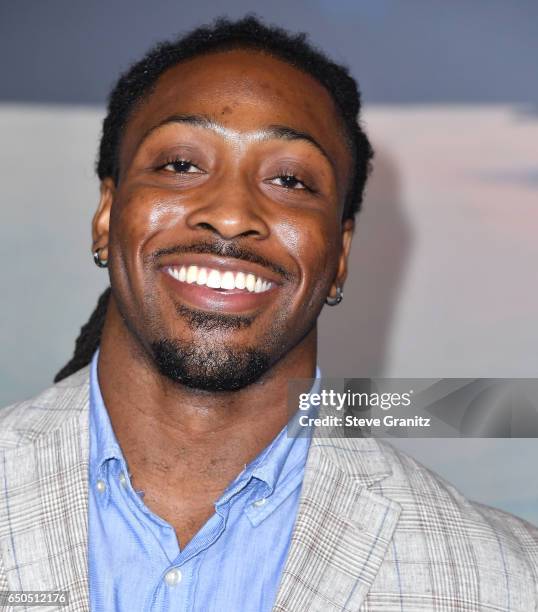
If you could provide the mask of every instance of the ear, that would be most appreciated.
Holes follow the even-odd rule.
[[[348,259],[351,247],[355,224],[353,219],[346,219],[342,224],[342,246],[339,258],[337,272],[334,283],[331,287],[329,295],[332,297],[336,297],[336,287],[340,287],[342,289],[347,276],[348,268]]]
[[[97,249],[101,249],[100,253],[101,259],[108,260],[109,231],[110,213],[115,195],[115,184],[112,178],[108,177],[101,182],[100,189],[100,199],[98,207],[92,221],[92,253]]]

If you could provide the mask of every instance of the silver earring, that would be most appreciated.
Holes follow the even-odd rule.
[[[327,296],[326,300],[325,301],[327,305],[331,306],[335,306],[339,304],[343,299],[343,291],[341,287],[337,286],[336,291],[336,297]]]
[[[94,263],[100,268],[106,268],[108,265],[108,260],[101,260],[99,256],[99,252],[103,249],[100,248],[96,249],[93,253]]]

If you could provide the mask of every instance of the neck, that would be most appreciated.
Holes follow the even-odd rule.
[[[215,479],[229,482],[241,469],[264,449],[286,424],[291,416],[288,406],[288,380],[295,378],[311,378],[315,376],[316,352],[316,327],[312,329],[302,341],[274,365],[256,382],[240,390],[231,392],[207,392],[189,388],[170,380],[159,373],[151,358],[127,329],[112,300],[110,305],[102,335],[98,366],[98,374],[101,391],[114,430],[131,471],[135,473],[133,466],[162,466],[167,479],[184,479],[194,460],[198,469],[205,465]]]

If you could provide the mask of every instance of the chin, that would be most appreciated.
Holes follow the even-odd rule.
[[[257,381],[269,368],[272,362],[270,355],[261,349],[250,347],[241,348],[215,345],[203,346],[193,343],[184,343],[178,340],[162,339],[151,344],[154,361],[159,372],[164,376],[176,383],[195,389],[206,391],[237,391]]]

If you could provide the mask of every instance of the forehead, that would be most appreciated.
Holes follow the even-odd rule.
[[[345,180],[350,159],[341,120],[330,94],[316,79],[285,62],[259,51],[235,50],[204,55],[181,63],[167,70],[158,80],[150,95],[136,110],[127,125],[122,143],[121,162],[128,162],[143,135],[173,114],[201,114],[210,116],[228,128],[241,132],[251,132],[272,124],[284,125],[296,130],[310,133],[334,159],[335,165],[343,169],[341,179]]]

